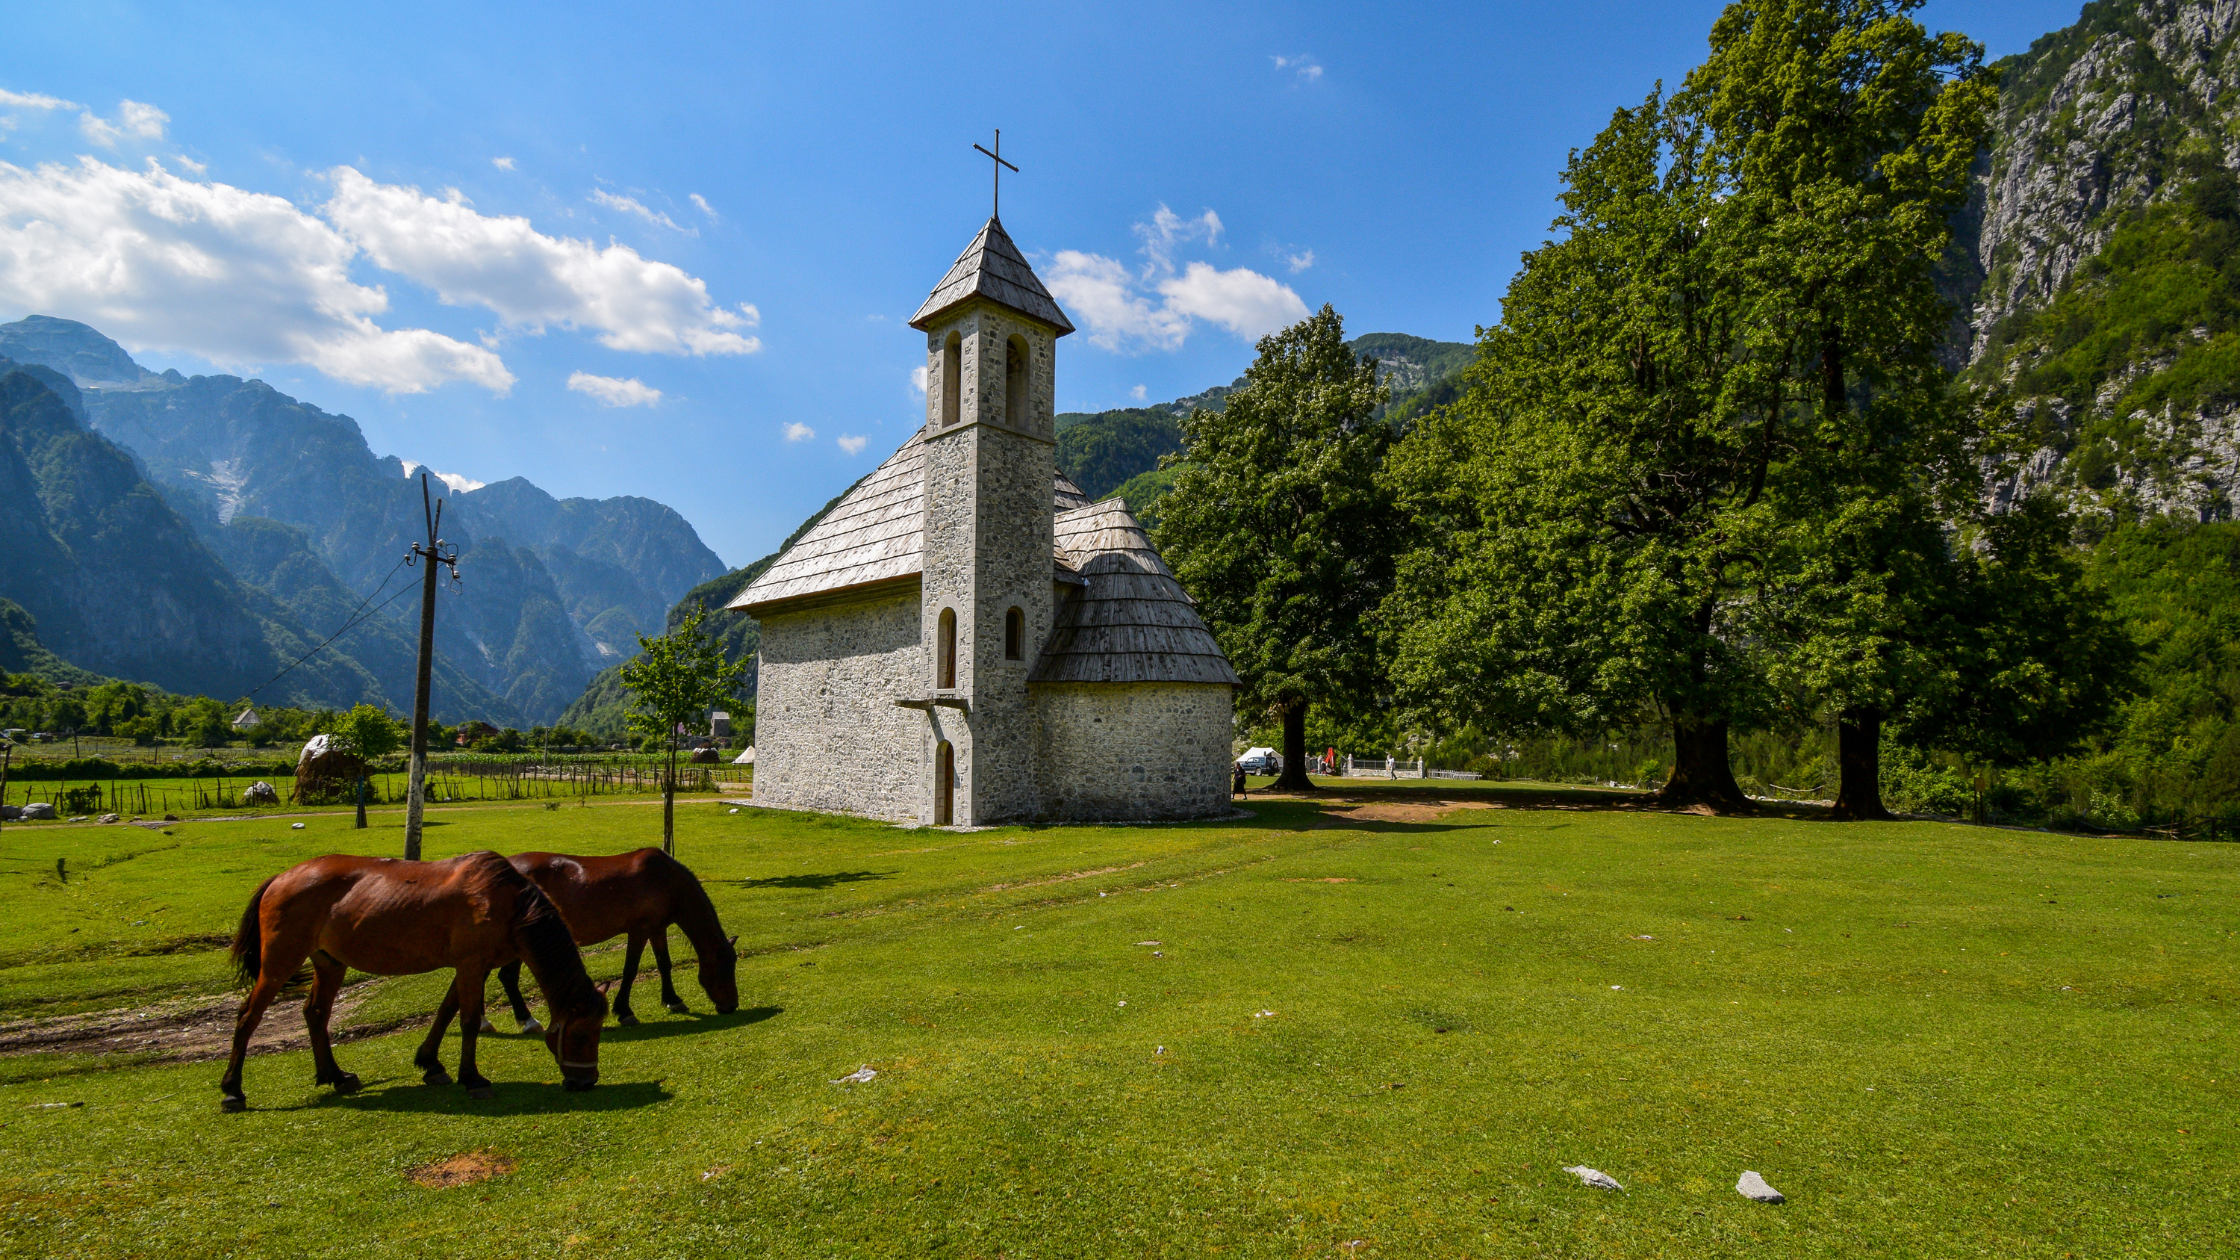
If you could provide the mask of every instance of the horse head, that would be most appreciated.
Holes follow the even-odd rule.
[[[598,1079],[598,1046],[608,1012],[608,1005],[604,995],[592,990],[593,1005],[565,1013],[553,1011],[553,1025],[545,1034],[545,1041],[561,1070],[565,1089],[572,1091],[588,1090]]]
[[[702,959],[698,971],[700,984],[719,1014],[729,1014],[737,1010],[739,1003],[736,975],[737,957],[735,945],[737,937],[733,936],[725,941],[719,956]]]

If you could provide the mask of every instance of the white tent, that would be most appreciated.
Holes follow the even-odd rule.
[[[753,765],[755,755],[753,746],[748,746],[734,759],[733,764],[746,765]]]

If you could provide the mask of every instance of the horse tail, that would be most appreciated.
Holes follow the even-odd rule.
[[[252,895],[245,909],[230,948],[231,963],[237,982],[244,987],[253,987],[260,979],[262,967],[261,903],[269,887],[279,876],[274,876],[263,882]],[[282,993],[294,992],[308,986],[312,978],[312,969],[308,962],[282,986]]]
[[[253,893],[243,913],[231,946],[230,953],[233,970],[238,983],[244,987],[251,987],[259,980],[261,969],[261,902],[275,876],[264,881]]]

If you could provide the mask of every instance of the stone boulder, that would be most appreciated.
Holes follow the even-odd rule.
[[[23,820],[54,820],[58,818],[58,814],[52,803],[34,802],[22,806],[19,815]]]
[[[275,788],[267,782],[259,781],[244,789],[242,798],[245,805],[278,805],[279,796]]]

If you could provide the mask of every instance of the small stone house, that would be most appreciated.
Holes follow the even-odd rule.
[[[760,620],[755,799],[768,805],[950,826],[1019,821],[1129,821],[1208,817],[1228,810],[1234,671],[1174,576],[1119,498],[1093,503],[1055,468],[1054,344],[1074,329],[996,219],[991,218],[909,323],[927,336],[927,417],[909,439],[728,605]]]

